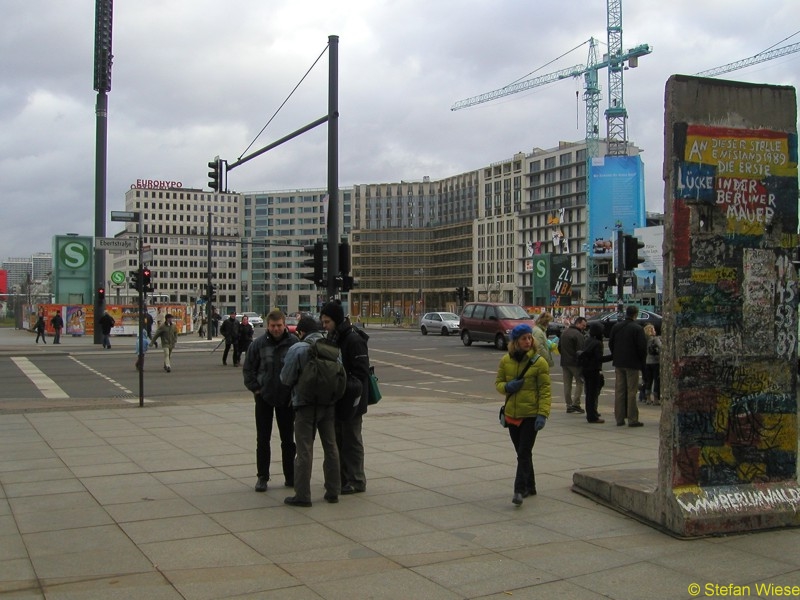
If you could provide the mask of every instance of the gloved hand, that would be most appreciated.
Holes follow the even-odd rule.
[[[514,394],[522,388],[523,383],[523,379],[514,379],[505,384],[505,392],[508,394]]]
[[[534,426],[535,430],[535,431],[539,431],[545,427],[546,422],[547,418],[546,417],[542,415],[538,415],[536,418]]]

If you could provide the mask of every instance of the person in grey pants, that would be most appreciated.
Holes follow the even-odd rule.
[[[558,345],[564,385],[564,395],[567,413],[575,413],[582,414],[586,411],[579,405],[583,394],[583,384],[582,367],[578,365],[578,353],[583,351],[585,343],[584,332],[587,326],[587,321],[583,316],[577,316],[569,327],[562,332]]]
[[[609,346],[613,359],[612,363],[615,368],[615,416],[617,426],[624,426],[627,417],[629,427],[641,427],[642,423],[639,418],[637,399],[640,372],[644,369],[647,353],[647,339],[643,328],[635,321],[638,314],[638,307],[632,305],[627,307],[625,319],[616,323],[611,331],[609,339]]]

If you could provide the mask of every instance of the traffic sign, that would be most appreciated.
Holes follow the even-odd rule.
[[[114,271],[111,275],[111,280],[115,285],[120,285],[124,283],[126,278],[124,272],[120,271]]]
[[[111,211],[111,222],[139,222],[139,212],[131,211]]]
[[[136,243],[135,239],[129,238],[105,238],[97,237],[95,240],[95,244],[94,248],[100,250],[125,251],[134,251],[136,248]]]

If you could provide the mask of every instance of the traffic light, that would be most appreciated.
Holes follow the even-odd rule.
[[[342,275],[346,275],[350,273],[351,267],[351,250],[348,242],[340,242],[338,248],[338,252],[339,262],[338,260],[339,271]]]
[[[145,267],[142,271],[142,286],[145,292],[153,292],[153,284],[149,267]]]
[[[304,252],[312,255],[312,258],[304,260],[304,266],[313,268],[313,272],[303,274],[304,278],[314,282],[318,286],[324,285],[325,281],[324,268],[324,243],[319,241],[314,244],[304,247]]]
[[[623,260],[624,270],[633,270],[638,268],[639,264],[645,262],[645,259],[639,255],[639,250],[644,247],[644,243],[642,242],[635,236],[626,234],[624,237],[624,262]]]
[[[216,301],[217,297],[217,286],[216,284],[212,284],[210,285],[209,294],[209,299],[211,302]]]
[[[139,270],[129,271],[129,287],[137,291],[141,291],[141,288],[139,278]]]
[[[221,166],[222,162],[218,157],[208,163],[208,168],[211,170],[207,173],[209,178],[208,187],[217,192],[222,191],[220,186],[222,178],[221,175]]]
[[[105,298],[105,290],[102,286],[97,289],[97,299],[99,302],[103,302]]]
[[[357,285],[355,280],[352,276],[345,275],[342,276],[341,291],[344,292],[348,292],[353,289]]]

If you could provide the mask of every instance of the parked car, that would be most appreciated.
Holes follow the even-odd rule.
[[[432,312],[424,314],[420,322],[420,328],[422,335],[426,335],[430,332],[438,332],[442,335],[448,335],[451,333],[457,333],[460,331],[459,316],[450,312]]]
[[[470,346],[474,341],[480,341],[492,343],[499,349],[506,349],[508,344],[510,331],[518,324],[525,322],[532,326],[536,323],[521,306],[515,304],[486,302],[473,302],[465,305],[460,318],[460,326],[462,343],[466,346]]]
[[[237,321],[241,322],[243,316],[247,316],[250,324],[254,327],[264,327],[264,321],[262,317],[258,313],[254,312],[245,312],[240,314],[236,314],[235,317]]]
[[[295,317],[286,317],[285,320],[286,329],[290,332],[289,333],[295,334],[297,326],[299,322],[299,319]]]
[[[625,312],[612,311],[598,315],[587,320],[588,323],[598,322],[603,326],[604,336],[609,337],[612,327],[620,320],[624,320],[625,316]],[[650,311],[640,309],[636,322],[643,327],[649,323],[654,326],[657,335],[661,335],[662,316]]]

